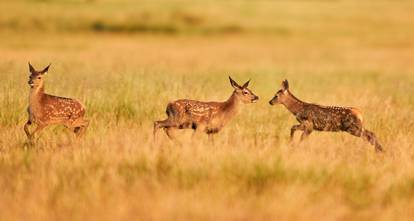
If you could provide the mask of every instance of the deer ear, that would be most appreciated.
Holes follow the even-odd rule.
[[[31,64],[32,63],[28,62],[29,68],[30,73],[35,73],[36,72],[34,68]]]
[[[248,81],[244,83],[242,87],[245,88],[247,88],[249,84],[250,80],[250,78]]]
[[[40,72],[42,74],[46,74],[47,73],[49,68],[51,64],[50,64]]]
[[[240,89],[241,88],[229,75],[229,79],[232,87],[236,89]]]
[[[282,83],[282,89],[285,90],[289,90],[289,85],[288,80],[284,80]]]

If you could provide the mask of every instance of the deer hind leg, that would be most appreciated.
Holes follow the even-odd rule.
[[[366,130],[361,127],[351,127],[351,128],[347,130],[347,132],[355,136],[360,137],[367,141],[371,144],[375,146],[375,150],[378,152],[383,152],[382,146],[380,145],[376,136],[374,133],[368,130]]]
[[[371,144],[375,146],[375,150],[378,152],[383,152],[383,149],[376,136],[373,132],[364,129],[362,132],[362,138],[366,140]]]
[[[209,133],[208,135],[208,139],[211,144],[214,145],[215,144],[214,139],[214,133]]]
[[[77,138],[78,138],[82,137],[86,130],[89,124],[89,120],[83,119],[84,118],[79,118],[75,120],[74,121],[65,123],[65,127],[69,128],[70,130],[74,132]]]
[[[77,124],[74,128],[73,131],[78,138],[82,137],[86,131],[87,127],[88,129],[89,124],[89,120],[82,119],[82,121]]]

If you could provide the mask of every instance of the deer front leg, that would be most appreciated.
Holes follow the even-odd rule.
[[[290,138],[290,142],[292,142],[294,137],[294,132],[295,134],[296,130],[303,130],[305,129],[303,125],[301,124],[297,124],[299,125],[293,125],[291,128]]]
[[[173,140],[174,138],[174,137],[171,132],[173,128],[169,127],[165,127],[164,129],[163,127],[164,131],[168,137],[169,139]]]
[[[32,120],[30,112],[30,108],[28,106],[27,111],[28,115],[28,119],[24,126],[24,131],[29,139],[30,135],[29,127],[32,123]]]
[[[155,139],[157,131],[158,131],[158,129],[162,128],[161,123],[164,121],[155,121],[153,127],[153,133],[154,139]]]
[[[303,134],[302,132],[301,139],[299,140],[303,141],[306,138],[312,133],[313,129],[313,124],[311,122],[307,121],[304,122],[300,125],[303,125],[304,129],[303,130]]]
[[[29,127],[32,123],[30,120],[30,119],[25,123],[24,127],[24,131],[29,139],[30,139],[30,134]]]
[[[192,139],[196,139],[194,138],[199,137],[201,136],[198,134],[202,134],[207,131],[206,130],[207,128],[205,124],[201,123],[196,123],[198,124],[193,123],[192,128],[194,130],[192,135]]]
[[[156,134],[158,130],[159,129],[163,128],[167,136],[171,139],[173,139],[173,136],[171,134],[171,129],[177,127],[176,123],[173,122],[169,119],[165,119],[167,120],[159,121],[155,121],[154,124],[153,132],[154,140],[156,140]]]
[[[33,142],[34,137],[35,133],[39,132],[47,126],[43,124],[39,125],[37,125],[36,129],[30,134],[29,134],[28,138],[31,143]]]

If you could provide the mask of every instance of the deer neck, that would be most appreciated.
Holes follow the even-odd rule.
[[[34,87],[30,89],[29,98],[29,105],[31,110],[35,111],[40,109],[41,105],[41,101],[44,95],[45,95],[44,91],[44,87],[43,85],[39,85],[41,86]]]
[[[227,119],[229,119],[231,118],[239,112],[241,102],[240,100],[237,96],[235,92],[234,91],[227,101],[224,102],[223,105],[222,109]]]
[[[288,94],[287,99],[285,99],[282,103],[291,113],[295,115],[300,112],[303,111],[305,102],[302,101],[297,98],[292,94],[289,91]]]

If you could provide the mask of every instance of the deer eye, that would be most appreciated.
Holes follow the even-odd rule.
[[[41,79],[41,77],[37,77],[37,79]]]
[[[243,94],[246,95],[249,93],[247,91],[243,91]]]

